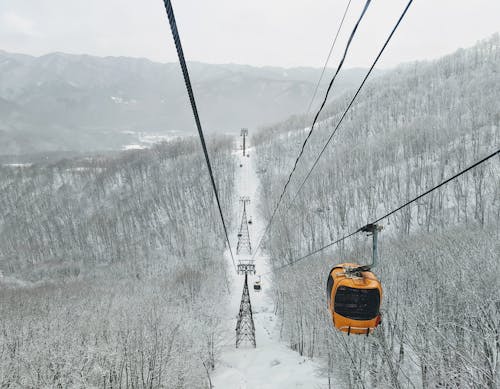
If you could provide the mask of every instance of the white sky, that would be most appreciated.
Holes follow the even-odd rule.
[[[187,60],[214,63],[235,63],[255,65],[296,66],[322,66],[348,0],[172,0]],[[156,61],[173,62],[177,60],[162,0],[0,0],[0,50],[38,55],[54,51],[100,55],[145,57]],[[390,67],[405,61],[435,58],[461,47],[468,47],[500,30],[500,0],[414,0],[408,14],[380,62],[379,67]],[[373,0],[355,39],[345,67],[368,67],[408,0]],[[344,42],[366,0],[352,0],[340,43]],[[336,65],[341,46],[337,46],[336,55],[330,65]]]

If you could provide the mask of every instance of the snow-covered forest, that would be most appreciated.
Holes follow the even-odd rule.
[[[371,337],[348,336],[334,331],[326,304],[325,288],[328,273],[333,265],[343,262],[369,263],[371,254],[371,240],[361,234],[301,262],[272,273],[275,310],[281,321],[281,335],[298,353],[320,360],[328,377],[335,376],[350,388],[392,387],[397,388],[496,388],[500,383],[500,346],[499,335],[500,311],[500,243],[500,160],[495,158],[383,221],[384,229],[380,236],[380,263],[374,270],[383,283],[382,324]],[[311,138],[264,245],[274,268],[286,264],[374,220],[496,150],[500,144],[500,38],[498,34],[469,48],[435,61],[406,64],[369,83],[362,92],[295,201],[291,200],[353,95],[348,93],[329,104]],[[312,121],[307,117],[296,117],[288,121],[263,130],[253,137],[257,150],[261,183],[261,215],[269,219],[306,134],[303,129]]]
[[[149,150],[125,152],[113,157],[65,160],[55,164],[0,168],[0,318],[0,387],[51,387],[150,388],[154,387],[187,388],[204,387],[222,341],[219,331],[227,319],[223,304],[228,298],[228,281],[224,249],[224,237],[197,138],[188,138],[158,145]],[[232,208],[234,197],[234,158],[230,153],[232,138],[214,138],[208,145],[226,213]]]
[[[220,214],[198,137],[168,138],[163,143],[132,144],[146,149],[118,151],[108,148],[110,139],[100,138],[91,130],[92,147],[81,142],[79,127],[59,126],[82,153],[49,145],[52,137],[35,119],[24,134],[10,130],[29,117],[29,106],[6,101],[0,131],[24,144],[7,150],[57,150],[53,153],[4,155],[0,169],[0,388],[280,388],[287,387],[336,388],[498,388],[500,384],[500,160],[498,155],[385,219],[379,238],[379,261],[373,270],[383,284],[382,322],[370,336],[350,336],[335,329],[327,307],[326,280],[333,266],[345,262],[369,264],[372,253],[371,237],[355,232],[500,148],[500,34],[471,46],[434,61],[408,63],[391,70],[376,70],[335,132],[355,92],[352,86],[364,69],[343,69],[293,176],[274,219],[273,212],[311,124],[313,111],[253,132],[243,128],[240,139],[211,133],[206,141],[222,210]],[[190,65],[194,82],[185,84],[197,119],[194,95],[199,96],[201,120],[193,123],[180,74],[160,76],[166,67],[153,65],[158,72],[147,73],[144,60],[125,60],[123,66],[138,77],[110,70],[110,84],[101,100],[152,123],[160,117],[174,127],[185,122],[187,127],[208,123],[210,131],[246,117],[250,124],[296,111],[308,98],[320,69],[251,68],[245,65]],[[44,85],[31,59],[0,52],[4,65],[21,78],[6,76],[20,95],[50,103],[44,108],[32,101],[29,105],[52,125],[66,113],[60,108],[68,104],[80,112],[82,100],[59,98],[76,93],[70,79],[64,81],[53,60],[66,70],[66,55],[49,55],[50,83]],[[100,129],[105,117],[132,125],[130,118],[119,113],[106,116],[91,84],[80,84],[94,93],[82,115]],[[135,92],[157,94],[154,112],[145,116],[135,109]],[[134,86],[127,102],[121,96],[122,84],[128,79]],[[113,125],[113,132],[103,131],[118,145],[123,128]],[[349,238],[309,257],[302,257],[344,236]],[[333,132],[335,136],[316,166],[314,161]],[[173,14],[165,3],[179,54],[178,31],[171,22]],[[37,76],[27,77],[18,64],[25,63]],[[94,63],[85,56],[68,56],[74,60]],[[94,69],[83,77],[100,80]],[[319,82],[317,99],[325,90]],[[106,63],[123,63],[117,59],[105,59]],[[14,93],[7,83],[4,93]],[[241,94],[239,84],[250,90]],[[220,219],[227,223],[227,237]],[[325,79],[334,73],[326,68]],[[237,249],[243,240],[246,250]]]

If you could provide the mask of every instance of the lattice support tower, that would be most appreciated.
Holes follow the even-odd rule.
[[[240,260],[238,261],[237,270],[238,274],[242,275],[251,274],[256,274],[255,265],[255,261],[250,259],[246,260]]]
[[[248,287],[247,273],[245,273],[244,285],[238,318],[236,329],[236,349],[243,343],[249,343],[255,348],[256,346],[255,329],[251,304],[249,292]]]
[[[246,138],[248,135],[248,129],[246,128],[242,128],[241,131],[240,135],[243,139],[242,140],[242,146],[243,156],[247,155],[246,154]]]
[[[243,254],[252,255],[252,251],[249,232],[248,225],[248,220],[246,210],[246,206],[251,200],[247,197],[241,197],[240,201],[243,205],[243,210],[240,228],[238,234],[238,239],[236,251],[236,254],[239,255]]]

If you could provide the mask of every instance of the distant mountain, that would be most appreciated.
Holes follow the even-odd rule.
[[[121,148],[127,144],[140,142],[138,133],[170,134],[174,132],[194,132],[194,123],[178,63],[155,63],[146,59],[118,57],[98,57],[57,53],[37,57],[0,51],[0,154],[19,154],[44,151],[63,150],[83,151]],[[189,67],[201,117],[207,131],[232,132],[244,127],[250,128],[279,121],[306,110],[321,69],[299,68],[254,67],[243,65],[213,65],[190,62]],[[337,94],[353,87],[364,73],[364,69],[350,69],[343,72],[335,88]],[[329,68],[327,75],[333,73]]]

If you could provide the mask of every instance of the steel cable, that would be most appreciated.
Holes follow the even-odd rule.
[[[254,258],[258,251],[264,238],[272,223],[282,201],[292,177],[297,167],[298,163],[304,152],[307,143],[313,132],[314,128],[319,116],[325,105],[334,82],[342,67],[348,52],[349,48],[361,21],[365,14],[371,1],[372,0],[367,0],[363,9],[349,37],[347,44],[340,62],[335,73],[330,82],[321,105],[314,118],[310,129],[303,143],[300,151],[294,163],[294,165],[283,188],[262,236],[260,238],[252,259]],[[336,41],[337,36],[335,38]]]
[[[233,265],[236,271],[236,266],[231,246],[225,221],[212,169],[199,116],[190,79],[181,43],[171,2],[170,0],[163,0],[171,29],[179,60],[190,101],[198,132],[202,147],[212,186],[215,196],[218,208],[230,254]]]
[[[340,23],[333,41],[328,54],[321,73],[314,90],[313,95],[307,109],[306,113],[309,113],[315,98],[320,85],[322,80],[332,53],[335,47],[338,37],[343,25],[346,16],[352,0],[349,0]]]
[[[443,181],[439,184],[424,192],[384,215],[378,218],[370,224],[375,224],[383,220],[404,208],[408,206],[455,179],[487,161],[495,156],[500,154],[500,149],[497,150],[454,175]],[[353,236],[362,231],[365,226],[363,226],[340,238],[317,249],[286,264],[276,268],[271,271],[262,274],[262,276],[282,269],[293,265],[318,253]]]

